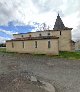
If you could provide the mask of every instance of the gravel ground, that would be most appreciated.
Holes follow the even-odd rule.
[[[56,92],[80,92],[80,61],[78,60],[74,60],[58,59],[54,59],[53,57],[41,55],[37,55],[23,54],[0,54],[0,75],[3,75],[13,73],[15,72],[20,73],[24,71],[24,72],[28,71],[29,74],[32,75],[36,76],[38,79],[43,80],[44,80],[50,83],[54,86],[55,86],[56,90]],[[2,92],[4,92],[3,90]]]

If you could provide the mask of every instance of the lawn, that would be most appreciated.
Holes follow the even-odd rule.
[[[6,52],[6,48],[4,47],[0,47],[0,52]]]
[[[80,60],[80,52],[71,52],[61,51],[58,56],[53,56],[57,58],[62,58],[71,59],[75,60],[76,59]]]

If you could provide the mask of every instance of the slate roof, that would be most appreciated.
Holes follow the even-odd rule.
[[[56,30],[63,30],[65,27],[59,15],[58,13],[58,15],[53,29]]]
[[[65,26],[62,20],[59,15],[60,14],[58,14],[55,24],[53,30],[57,31],[60,30],[70,30],[68,29],[72,30],[72,28],[65,27]]]

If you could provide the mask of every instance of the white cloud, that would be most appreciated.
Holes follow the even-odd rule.
[[[50,25],[54,24],[56,16],[57,15],[56,12],[61,11],[63,12],[64,18],[70,19],[69,18],[70,14],[71,15],[71,19],[73,19],[74,15],[75,17],[75,19],[79,17],[75,16],[74,13],[76,14],[78,11],[80,14],[79,8],[80,4],[79,3],[80,1],[78,0],[75,1],[71,0],[3,0],[1,1],[0,2],[0,23],[3,24],[11,20],[17,20],[22,22],[26,24],[30,21],[34,22],[32,21],[34,21],[42,23],[45,22]],[[66,23],[66,20],[65,21]]]
[[[75,12],[77,13],[73,13],[63,18],[64,24],[69,27],[71,27],[75,29],[79,24],[79,17],[78,19],[79,12]]]
[[[79,26],[73,30],[72,31],[73,40],[75,41],[80,40],[80,26]]]
[[[54,26],[54,23],[56,19],[57,13],[59,11],[65,25],[66,26],[74,28],[75,31],[76,29],[79,30],[78,27],[80,24],[80,8],[79,10],[80,4],[80,0],[1,0],[0,3],[0,24],[6,24],[10,21],[14,21],[12,20],[16,21],[17,20],[25,24],[28,24],[29,22],[33,22],[35,21],[39,23],[40,23],[40,24],[45,22],[46,24],[51,26],[51,30]],[[74,35],[74,32],[77,36],[76,32],[72,31]],[[74,39],[74,36],[73,37]]]
[[[37,7],[35,8],[38,8],[39,12],[42,12],[40,13],[45,12],[49,12],[50,10],[57,11],[58,11],[59,7],[63,4],[63,0],[32,0],[33,4]]]
[[[0,43],[5,43],[7,41],[5,40],[10,40],[10,38],[6,37],[4,37],[0,36]]]
[[[13,36],[13,34],[17,34],[19,32],[8,31],[0,29],[0,32],[2,32],[10,36]]]
[[[13,34],[17,34],[18,32],[9,31],[3,30],[0,29],[0,32],[4,32],[3,33],[8,35],[12,37],[6,37],[2,36],[4,35],[0,36],[0,43],[5,43],[7,39],[8,40],[11,40],[9,39],[13,38]]]

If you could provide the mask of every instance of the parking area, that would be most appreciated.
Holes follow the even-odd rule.
[[[23,54],[19,54],[15,53],[13,54],[4,53],[0,54],[0,76],[4,77],[5,78],[9,78],[9,80],[11,80],[10,78],[14,79],[12,78],[14,77],[10,77],[11,74],[12,76],[18,74],[25,72],[28,72],[28,75],[32,75],[36,76],[36,78],[43,81],[43,80],[50,83],[55,87],[56,91],[57,92],[80,92],[80,60],[71,60],[63,59],[59,59],[52,57],[44,55],[37,55]],[[6,86],[8,82],[7,81],[5,86]],[[37,92],[35,91],[29,91],[32,92]],[[10,92],[9,90],[6,92]],[[27,91],[23,91],[21,92],[25,92]],[[45,91],[41,91],[39,92],[43,92]],[[0,86],[2,85],[1,83]],[[1,91],[4,92],[6,91]],[[5,77],[6,76],[8,77]]]

